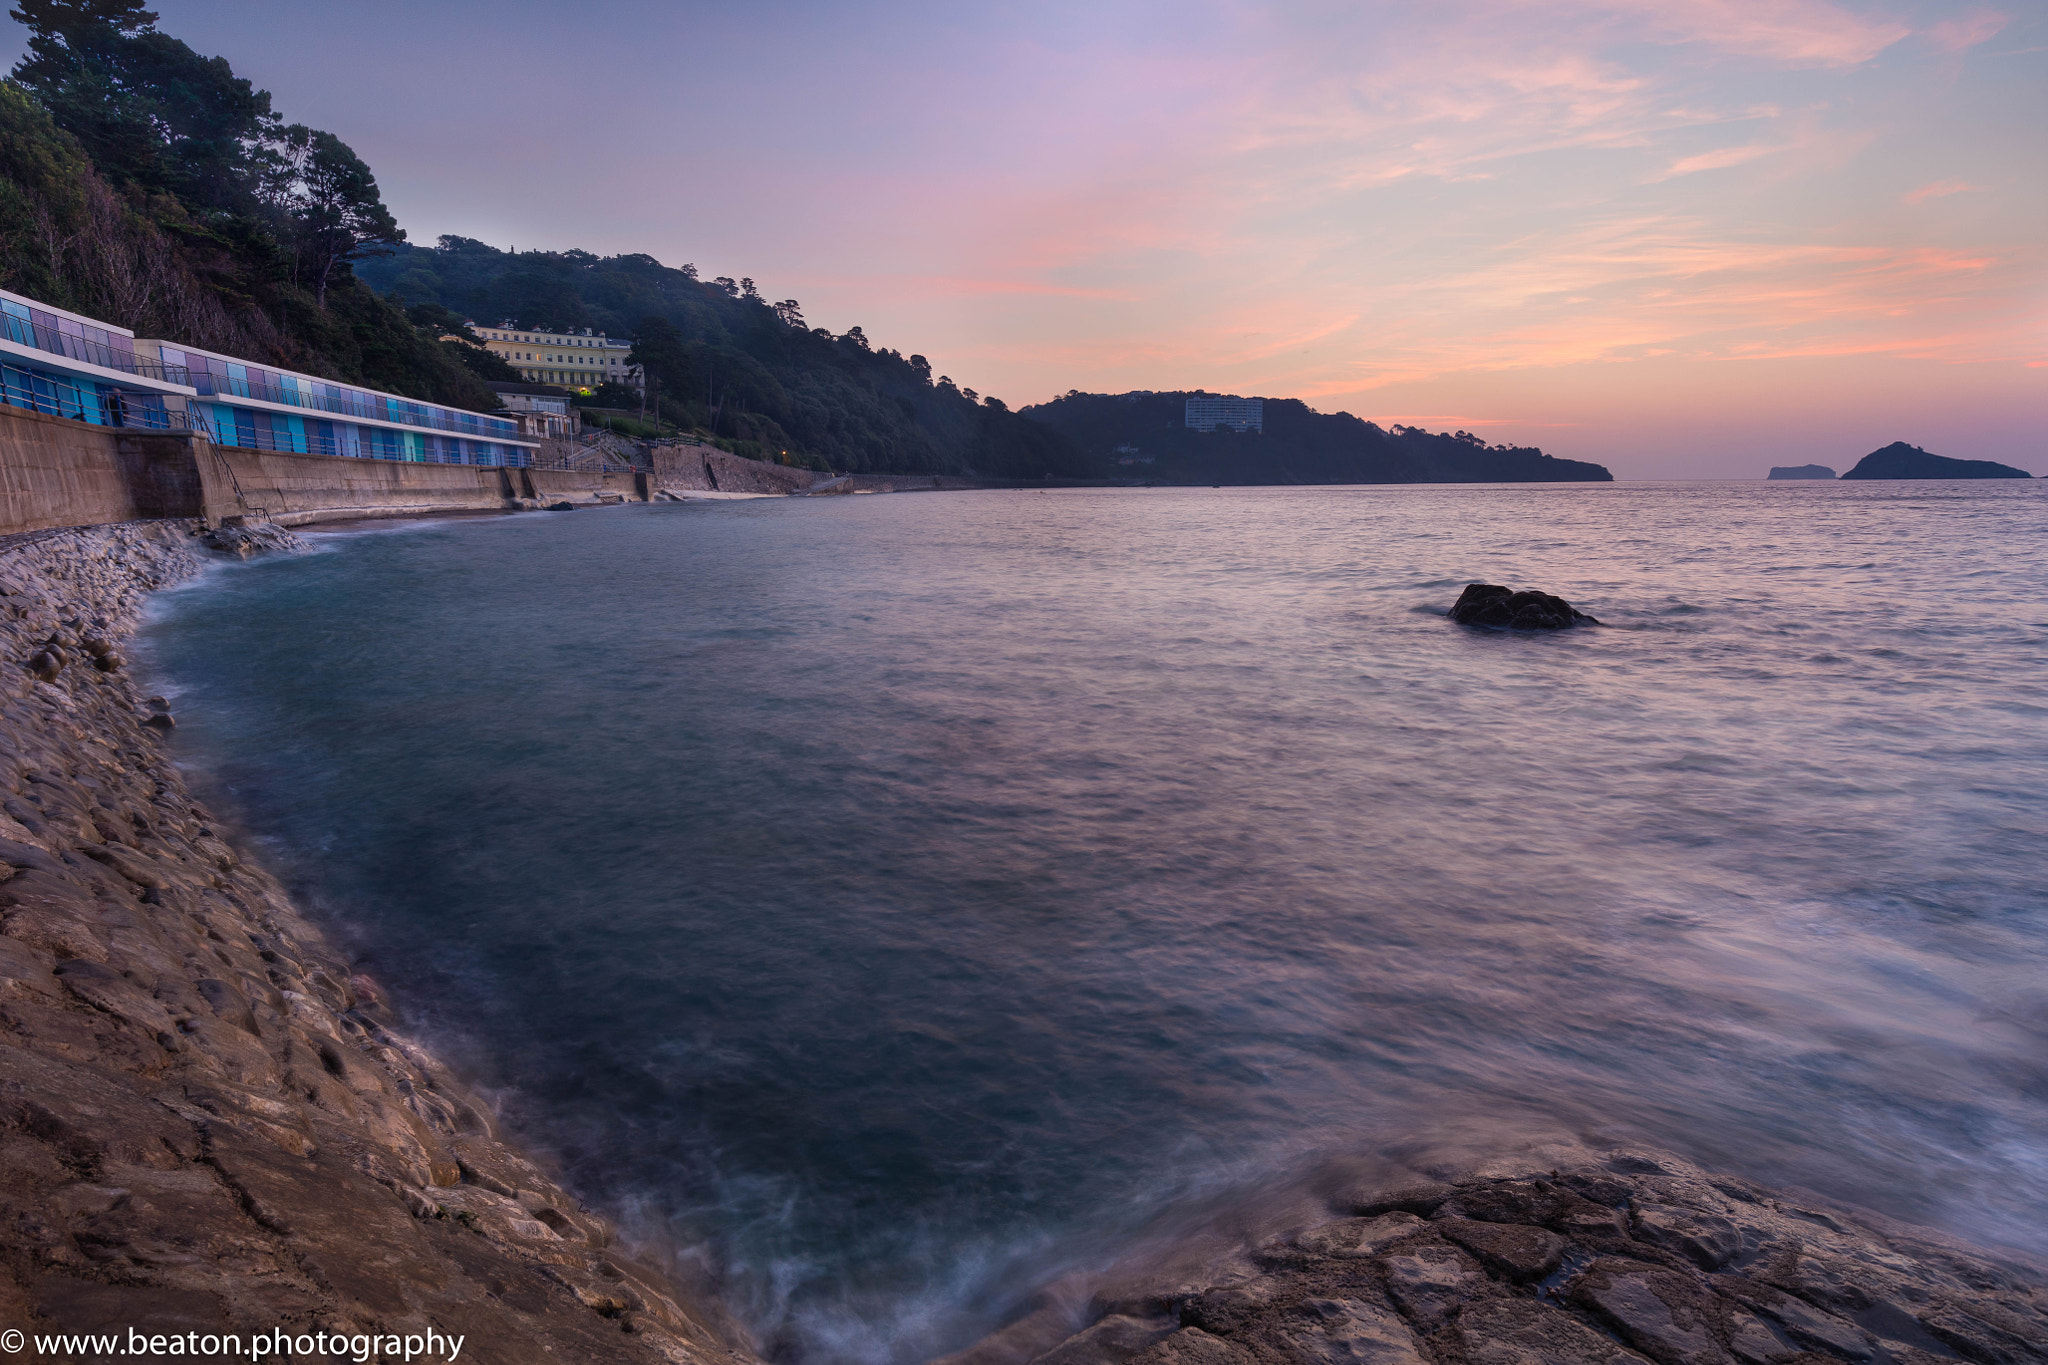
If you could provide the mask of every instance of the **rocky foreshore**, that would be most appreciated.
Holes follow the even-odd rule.
[[[1048,1293],[1040,1308],[945,1365],[1576,1365],[1930,1365],[1939,1360],[2021,1365],[2048,1360],[2048,1277],[2035,1261],[1976,1250],[1934,1231],[1704,1170],[1666,1152],[1570,1151],[1440,1178],[1364,1182],[1329,1196],[1331,1220],[1231,1249],[1192,1269],[1128,1273],[1118,1287]]]
[[[461,1358],[485,1361],[705,1361],[749,1358],[725,1323],[618,1249],[611,1230],[495,1134],[490,1111],[398,1030],[379,991],[297,914],[275,879],[237,854],[166,754],[171,715],[137,689],[118,651],[148,591],[197,573],[209,555],[191,522],[150,522],[21,535],[0,541],[0,1160],[0,1327],[25,1331],[312,1332],[463,1337]],[[218,548],[246,555],[250,537],[227,534]]]

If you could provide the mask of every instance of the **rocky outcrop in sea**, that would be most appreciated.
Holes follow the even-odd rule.
[[[1469,583],[1447,613],[1451,620],[1459,624],[1521,630],[1559,630],[1576,626],[1600,624],[1596,618],[1575,608],[1566,599],[1534,590],[1516,591],[1497,584]]]
[[[2032,478],[2025,470],[1992,461],[1958,459],[1936,455],[1904,442],[1895,442],[1868,455],[1840,477],[1845,480],[1903,479],[1943,479]]]
[[[1837,472],[1831,467],[1818,464],[1783,467],[1773,467],[1768,474],[1768,480],[1835,480]]]

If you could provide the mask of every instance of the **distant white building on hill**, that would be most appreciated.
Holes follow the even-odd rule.
[[[1185,403],[1184,425],[1187,429],[1207,432],[1223,427],[1240,432],[1263,433],[1263,399],[1207,395],[1188,398]]]

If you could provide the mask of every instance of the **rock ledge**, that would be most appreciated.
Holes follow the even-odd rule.
[[[1968,1249],[1942,1235],[1713,1173],[1664,1153],[1612,1150],[1564,1166],[1342,1193],[1331,1202],[1341,1219],[1238,1250],[1195,1273],[1099,1289],[1075,1322],[1023,1320],[950,1361],[961,1365],[1333,1365],[1932,1365],[1943,1360],[2018,1365],[2048,1360],[2048,1278],[2039,1264]]]

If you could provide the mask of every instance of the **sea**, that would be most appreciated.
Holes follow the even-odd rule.
[[[140,653],[147,681],[173,700],[179,761],[426,1040],[488,1093],[510,1130],[653,1253],[703,1278],[776,1361],[906,1365],[961,1348],[1025,1310],[1048,1284],[1085,1282],[1187,1228],[1294,1199],[1336,1170],[1443,1170],[1559,1143],[1646,1145],[1999,1245],[2048,1251],[2048,484],[1990,481],[980,491],[644,505],[316,533],[313,551],[226,565],[155,599]],[[1470,580],[1552,591],[1600,619],[1598,628],[1515,634],[1456,626],[1443,613]]]

